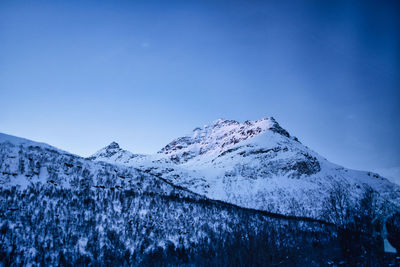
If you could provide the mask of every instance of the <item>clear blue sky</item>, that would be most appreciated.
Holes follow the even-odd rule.
[[[360,169],[391,168],[400,166],[400,46],[399,1],[162,1],[10,1],[2,0],[0,6],[0,132],[45,142],[76,154],[87,156],[114,140],[126,149],[140,153],[154,153],[170,141],[220,117],[242,121],[274,116],[281,125],[307,145],[332,161],[348,167]]]

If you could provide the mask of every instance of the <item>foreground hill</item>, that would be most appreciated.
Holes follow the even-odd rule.
[[[180,195],[194,198],[199,196],[183,188],[178,187],[162,179],[146,173],[146,172],[128,166],[105,163],[106,162],[94,162],[73,154],[58,149],[48,145],[4,134],[0,134],[0,188],[10,188],[16,185],[18,189],[24,189],[31,185],[41,184],[51,188],[63,188],[67,189],[86,188],[90,189],[94,188],[114,190],[122,189],[127,190],[134,190],[139,192],[156,193],[166,195]]]

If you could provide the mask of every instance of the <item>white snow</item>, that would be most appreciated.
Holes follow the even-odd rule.
[[[380,192],[381,196],[396,204],[400,204],[399,187],[384,178],[373,173],[346,169],[327,160],[290,136],[276,132],[272,129],[280,126],[272,117],[256,121],[247,121],[243,123],[220,119],[202,128],[196,128],[192,133],[171,142],[156,155],[137,155],[119,148],[114,151],[106,151],[107,147],[101,150],[91,157],[95,160],[99,160],[132,166],[142,169],[147,169],[155,173],[161,173],[163,178],[210,198],[226,201],[246,207],[273,211],[288,214],[299,212],[306,212],[310,216],[317,216],[321,210],[323,201],[333,183],[344,183],[357,195],[365,184]],[[304,155],[315,158],[320,166],[320,171],[309,175],[304,174],[298,175],[295,170],[282,171],[308,158]],[[303,207],[306,211],[299,211],[299,207]],[[256,151],[264,151],[258,155]]]
[[[12,144],[16,146],[26,146],[24,147],[32,146],[36,146],[44,148],[49,149],[55,150],[61,153],[69,153],[67,152],[49,145],[48,144],[34,141],[23,138],[10,135],[4,133],[0,133],[0,143],[5,143],[7,142]]]

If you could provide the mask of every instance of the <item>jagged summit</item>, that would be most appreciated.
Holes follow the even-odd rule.
[[[101,149],[91,156],[87,158],[90,160],[97,161],[102,161],[114,163],[118,162],[121,163],[126,163],[130,160],[143,155],[135,154],[121,148],[117,142],[113,141],[107,146]]]
[[[247,125],[259,122],[266,121],[271,121],[276,122],[276,120],[272,117],[266,117],[259,120],[251,121],[252,120],[247,120],[243,123],[240,123],[239,121],[222,118],[215,120],[210,124],[204,126],[204,128],[211,127],[221,126],[238,125],[245,124]]]
[[[88,158],[90,159],[102,157],[106,158],[110,158],[111,157],[122,150],[119,145],[119,144],[114,141],[108,145],[101,149],[90,157]]]
[[[236,125],[240,123],[239,122],[234,120],[229,120],[221,118],[220,118],[216,120],[211,123],[211,126],[222,126],[236,124]]]
[[[198,127],[194,129],[192,133],[183,137],[177,138],[163,148],[159,153],[167,155],[173,160],[177,162],[185,162],[195,157],[208,154],[219,154],[227,150],[238,143],[265,133],[270,132],[281,135],[287,138],[291,138],[290,134],[278,124],[278,122],[272,117],[268,117],[254,121],[248,120],[242,123],[234,120],[219,119],[202,128]]]
[[[93,160],[103,160],[108,159],[121,152],[122,151],[124,151],[120,148],[119,144],[114,141],[108,145],[98,151],[94,154],[92,156],[88,157],[88,159]]]
[[[120,148],[119,144],[114,141],[113,142],[109,144],[106,148],[109,149],[120,149]]]

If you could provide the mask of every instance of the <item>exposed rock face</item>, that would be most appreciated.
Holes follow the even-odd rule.
[[[270,118],[270,119],[272,122],[273,123],[271,127],[270,126],[270,130],[280,134],[287,137],[290,137],[290,134],[284,129],[279,125],[273,117]]]
[[[289,138],[290,136],[288,132],[279,126],[279,124],[272,118],[266,118],[256,121],[247,121],[242,124],[233,120],[218,119],[210,125],[207,125],[203,128],[199,128],[194,129],[192,135],[178,138],[167,145],[159,152],[168,156],[176,163],[183,163],[195,157],[205,155],[213,155],[224,152],[233,146],[243,141],[261,134],[269,130],[280,134]]]

